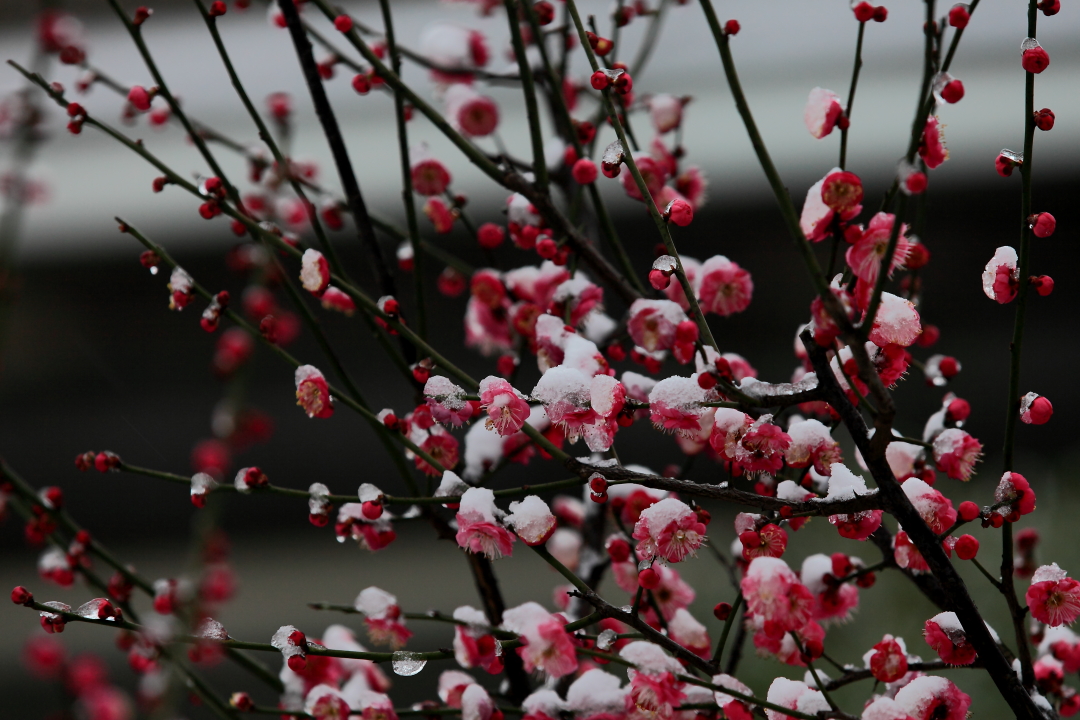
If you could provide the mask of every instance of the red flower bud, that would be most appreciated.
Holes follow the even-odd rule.
[[[874,10],[873,20],[876,22],[881,23],[886,21],[888,16],[888,10],[883,6],[876,6]]]
[[[598,168],[593,160],[586,158],[580,158],[573,164],[571,172],[573,178],[578,184],[585,185],[595,182],[598,176]]]
[[[153,10],[144,6],[141,6],[136,9],[131,23],[136,26],[140,26],[153,14]]]
[[[607,551],[613,562],[623,562],[627,561],[630,555],[630,547],[628,542],[621,538],[615,538],[607,543]]]
[[[11,599],[14,604],[21,605],[28,605],[33,602],[34,599],[32,593],[26,588],[22,586],[16,586],[11,592]]]
[[[208,14],[212,17],[218,17],[226,14],[227,10],[226,3],[222,0],[216,0],[209,6]]]
[[[699,386],[703,389],[708,390],[715,386],[717,382],[716,377],[711,373],[705,372],[698,375],[697,381]]]
[[[971,560],[975,558],[978,552],[980,544],[976,538],[966,533],[957,540],[954,549],[958,558],[962,560]]]
[[[1048,296],[1053,292],[1054,286],[1054,280],[1049,276],[1044,275],[1031,278],[1031,282],[1037,293],[1041,296]]]
[[[242,712],[247,712],[252,710],[255,706],[254,701],[248,693],[244,692],[236,692],[230,697],[229,704],[234,708]]]
[[[724,26],[723,30],[725,35],[730,36],[736,35],[740,31],[741,27],[738,21],[734,19],[727,21]]]
[[[375,520],[381,517],[383,513],[383,506],[381,502],[367,501],[362,504],[362,513],[364,517],[370,520]]]
[[[658,572],[652,568],[648,567],[640,572],[638,576],[638,582],[641,587],[647,590],[652,590],[659,586],[661,578]]]
[[[946,102],[951,104],[959,102],[963,98],[965,93],[963,83],[959,80],[952,80],[943,87],[940,94],[942,98]]]
[[[1040,46],[1036,45],[1022,51],[1022,66],[1025,71],[1034,74],[1038,74],[1044,71],[1050,65],[1050,59],[1046,50]]]
[[[1037,7],[1042,11],[1045,16],[1052,16],[1056,14],[1060,11],[1060,0],[1041,0],[1037,3]]]
[[[144,87],[136,85],[131,88],[128,95],[128,101],[138,110],[144,112],[150,110],[151,100],[151,94]]]
[[[956,376],[959,371],[959,365],[956,359],[947,355],[939,362],[939,370],[944,378],[950,379]]]
[[[602,90],[608,87],[611,83],[611,81],[607,74],[600,70],[596,70],[590,77],[590,82],[593,88],[597,90]]]
[[[714,606],[713,613],[716,618],[722,622],[727,620],[731,613],[732,607],[729,603],[721,602]]]
[[[968,24],[970,20],[970,13],[966,4],[957,4],[952,7],[948,14],[948,19],[950,26],[959,29],[964,29]]]
[[[649,273],[649,281],[652,287],[657,290],[663,290],[667,288],[671,281],[670,275],[665,273],[661,270],[657,269],[652,269]]]
[[[1051,237],[1056,229],[1056,220],[1054,216],[1046,212],[1041,212],[1033,215],[1029,220],[1031,224],[1033,233],[1036,237],[1043,238]]]
[[[546,26],[555,20],[555,9],[551,2],[546,0],[542,0],[533,5],[533,10],[536,14],[537,22],[540,26]]]
[[[969,501],[965,501],[960,504],[958,509],[960,517],[967,522],[973,521],[981,515],[981,511],[979,507],[976,503]]]
[[[481,247],[485,249],[494,249],[503,243],[505,238],[505,230],[500,226],[489,222],[480,226],[477,231],[477,240]]]
[[[855,17],[860,23],[868,22],[874,18],[874,7],[871,3],[863,1],[857,4],[853,9]]]
[[[335,29],[342,33],[348,33],[353,27],[353,21],[350,16],[343,14],[337,16],[334,20],[334,25]]]
[[[538,255],[542,258],[550,260],[557,256],[559,249],[557,244],[552,238],[545,236],[537,242],[535,248]]]
[[[1048,108],[1044,108],[1034,112],[1035,124],[1037,128],[1043,131],[1050,131],[1054,126],[1056,117],[1052,110]]]
[[[371,90],[371,80],[369,75],[364,73],[359,74],[355,75],[352,81],[352,87],[358,94],[365,95]]]

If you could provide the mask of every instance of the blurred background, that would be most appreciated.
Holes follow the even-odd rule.
[[[84,450],[113,450],[130,463],[187,474],[194,446],[219,432],[223,400],[272,418],[273,435],[234,452],[232,468],[258,464],[279,484],[303,489],[316,480],[343,494],[365,481],[396,489],[396,476],[367,425],[345,409],[325,421],[309,421],[294,404],[292,371],[261,351],[227,384],[210,371],[217,338],[198,328],[199,304],[180,314],[168,311],[165,278],[152,276],[137,263],[141,246],[115,230],[118,215],[161,242],[201,284],[240,296],[245,280],[227,268],[224,255],[238,242],[224,218],[205,222],[182,190],[149,191],[156,170],[91,127],[71,136],[61,111],[34,93],[46,116],[25,171],[35,191],[21,199],[5,198],[5,288],[0,341],[0,454],[36,486],[59,485],[76,519],[148,578],[176,576],[185,565],[194,510],[183,487],[122,475],[78,474],[72,460]],[[940,109],[951,159],[931,174],[924,242],[931,253],[919,313],[942,331],[935,348],[913,350],[919,360],[937,351],[958,357],[964,369],[948,388],[973,404],[968,428],[986,447],[985,459],[969,486],[942,478],[939,485],[953,501],[987,502],[999,477],[1013,305],[999,306],[982,295],[979,275],[996,247],[1018,243],[1020,179],[998,177],[992,163],[1000,148],[1022,148],[1024,2],[981,4],[966,32],[951,71],[967,88],[963,102]],[[787,381],[796,364],[791,345],[813,294],[724,84],[717,52],[696,3],[669,8],[649,67],[635,78],[635,92],[693,96],[683,123],[684,163],[699,166],[708,178],[708,203],[676,237],[681,253],[702,259],[723,253],[754,274],[755,300],[744,314],[710,321],[722,349],[744,355],[766,381]],[[1057,125],[1035,138],[1035,209],[1054,212],[1059,230],[1033,247],[1033,272],[1055,277],[1054,295],[1029,302],[1022,386],[1052,399],[1056,415],[1045,427],[1019,426],[1017,466],[1038,492],[1039,512],[1020,525],[1038,524],[1046,557],[1073,571],[1080,567],[1073,516],[1077,507],[1076,425],[1077,288],[1080,162],[1079,19],[1067,11],[1041,22],[1039,37],[1054,63],[1037,81],[1036,106],[1054,109]],[[359,626],[355,616],[333,617],[305,608],[310,600],[349,604],[369,584],[386,588],[412,613],[478,603],[464,560],[424,524],[399,522],[397,543],[373,555],[308,524],[302,501],[226,495],[220,523],[230,535],[238,592],[219,618],[234,637],[265,643],[281,624],[294,624],[316,637],[331,621]],[[829,87],[846,100],[857,27],[845,0],[813,4],[780,0],[768,3],[721,3],[718,12],[743,24],[732,44],[744,87],[769,150],[799,208],[808,187],[836,164],[838,133],[818,142],[806,132],[801,115],[810,88]],[[869,210],[887,187],[907,144],[921,72],[922,3],[890,4],[888,22],[868,25],[849,142],[849,168],[865,180]],[[193,118],[255,147],[256,133],[229,84],[205,27],[191,3],[158,2],[143,32],[169,84]],[[336,189],[337,179],[286,33],[268,23],[265,5],[231,10],[218,24],[249,94],[259,104],[271,92],[285,91],[295,99],[292,155],[317,164],[323,185]],[[362,190],[372,211],[403,226],[392,100],[383,92],[358,97],[341,66],[326,87],[345,132]],[[830,629],[825,647],[836,659],[854,663],[885,631],[906,637],[913,653],[933,655],[920,638],[923,620],[937,612],[907,584],[886,574],[863,596],[856,622]],[[55,685],[32,679],[21,666],[22,646],[38,625],[31,613],[6,603],[0,605],[0,692],[7,717],[45,717],[65,707]],[[357,320],[333,315],[323,323],[372,406],[406,411],[415,398]],[[82,0],[64,5],[83,22],[89,62],[124,84],[153,84],[131,41],[105,2]],[[412,47],[435,16],[481,29],[489,38],[492,71],[510,67],[504,14],[478,18],[472,3],[394,2],[399,43]],[[409,132],[446,163],[473,219],[498,221],[506,193],[481,177],[419,114]],[[84,586],[60,591],[35,577],[37,551],[25,545],[20,521],[13,517],[0,527],[0,588],[25,583],[41,598],[79,604],[89,597]],[[437,297],[429,321],[431,341],[474,377],[494,373],[494,362],[461,347],[465,298]],[[636,266],[646,273],[657,237],[640,204],[627,199],[618,182],[600,184]],[[495,565],[508,605],[536,598],[548,606],[557,577],[524,551]],[[193,178],[207,169],[176,123],[155,129],[142,118],[125,129],[180,173]],[[0,59],[27,64],[34,55],[34,3],[0,0]],[[691,611],[718,636],[710,608],[734,595],[723,569],[705,555],[679,569],[699,593]],[[915,436],[944,396],[914,368],[897,393],[900,431]],[[640,424],[619,434],[621,459],[660,470],[681,457],[673,441]],[[132,688],[131,674],[107,631],[71,625],[61,639],[70,652],[100,651],[122,686]],[[808,554],[842,549],[876,563],[876,549],[837,543],[832,528],[817,520],[792,538],[787,557],[794,567]],[[530,154],[520,90],[495,86],[502,141],[519,157]],[[1005,717],[992,685],[979,673],[961,669],[950,676],[975,698],[976,717]],[[748,644],[744,679],[761,694],[777,673],[800,678],[802,671],[755,658]],[[1003,602],[966,566],[977,602],[1003,637],[1008,627]],[[488,262],[464,232],[438,237],[421,217],[423,235],[479,267]],[[100,85],[78,100],[96,115],[121,127],[122,100]],[[562,478],[560,469],[536,462],[496,476],[495,488]],[[439,666],[411,678],[395,678],[397,704],[432,696]],[[443,627],[413,623],[415,649],[447,646],[452,635]],[[727,551],[734,508],[707,506],[714,514],[711,541]],[[0,146],[0,178],[23,166],[21,145],[9,132]],[[364,256],[349,230],[334,235],[346,264],[363,269]],[[227,669],[211,677],[220,694],[250,687],[248,677]],[[44,76],[72,88],[81,72],[51,59]],[[0,65],[0,97],[11,98],[26,86],[20,75]],[[536,263],[536,257],[505,245],[497,254],[504,267]],[[347,3],[354,16],[380,28],[377,2]],[[303,335],[291,349],[297,357],[321,364],[317,346]],[[425,70],[409,65],[404,76],[429,97],[434,90]],[[223,149],[217,154],[231,177],[247,176],[245,162]],[[622,31],[626,48],[636,48],[646,26],[640,18]],[[702,458],[689,477],[714,482],[720,470]],[[988,564],[995,564],[997,533],[978,532]],[[864,683],[838,696],[852,710],[870,691]],[[518,387],[530,389],[538,373],[528,356]],[[604,16],[610,3],[581,1],[582,10]],[[623,309],[609,292],[607,312],[618,319]],[[426,261],[428,286],[443,266]],[[182,707],[183,717],[204,717],[198,708]],[[585,80],[583,56],[571,68]]]

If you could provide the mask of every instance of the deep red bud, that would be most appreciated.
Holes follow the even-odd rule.
[[[960,398],[955,398],[949,404],[946,411],[946,418],[953,422],[964,422],[969,416],[971,411],[970,402]]]
[[[737,35],[741,28],[741,27],[738,21],[734,19],[731,19],[726,22],[724,26],[724,34],[730,36]]]
[[[607,543],[607,551],[613,562],[624,562],[628,560],[630,553],[630,547],[628,542],[621,538],[617,538]]]
[[[978,552],[980,544],[976,538],[969,534],[965,534],[958,539],[954,547],[957,557],[962,560],[971,560],[975,558]]]
[[[209,6],[208,14],[212,17],[218,17],[226,14],[227,10],[226,3],[222,0],[216,0]]]
[[[591,478],[589,482],[589,486],[593,492],[598,494],[605,493],[608,487],[608,481],[602,476],[597,475]]]
[[[651,567],[649,567],[641,571],[638,576],[638,582],[641,587],[647,590],[652,590],[659,586],[661,578],[658,572]]]
[[[959,365],[955,358],[947,356],[940,361],[939,366],[939,370],[944,378],[950,379],[956,376],[959,371]]]
[[[1035,122],[1036,127],[1043,131],[1050,131],[1054,126],[1056,117],[1052,110],[1048,108],[1044,108],[1034,112]]]
[[[1054,286],[1054,280],[1049,276],[1044,275],[1031,278],[1031,281],[1037,292],[1040,296],[1048,296],[1053,292]]]
[[[969,501],[964,501],[959,505],[958,510],[960,516],[964,521],[969,522],[973,521],[981,515],[981,511],[979,507],[976,503]]]
[[[722,622],[727,620],[731,613],[732,607],[729,603],[721,602],[714,606],[713,613],[716,618]]]
[[[854,15],[858,22],[863,23],[870,21],[874,18],[874,7],[871,3],[863,1],[857,4],[853,9]]]
[[[381,517],[383,513],[383,506],[381,502],[367,501],[362,504],[362,513],[364,517],[370,520],[375,520]]]
[[[337,16],[334,20],[335,29],[342,33],[348,33],[353,27],[353,21],[350,16],[344,14]]]
[[[611,81],[607,74],[600,70],[596,70],[590,77],[590,82],[593,88],[597,90],[602,90],[608,87],[611,83]]]
[[[11,599],[14,604],[21,605],[27,605],[34,600],[32,593],[28,589],[23,586],[16,586],[11,592]]]
[[[950,9],[948,16],[949,25],[957,29],[962,29],[966,27],[970,20],[970,13],[966,5],[962,4],[957,4]]]

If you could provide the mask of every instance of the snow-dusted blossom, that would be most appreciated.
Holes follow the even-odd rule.
[[[445,114],[453,127],[467,137],[485,137],[494,132],[499,122],[499,105],[490,97],[478,93],[472,86],[462,83],[455,83],[445,90],[444,99],[446,107]]]
[[[375,644],[386,644],[397,650],[404,645],[413,635],[400,620],[401,612],[395,596],[377,587],[372,586],[361,591],[354,602],[354,608],[365,615],[365,623],[369,637]]]
[[[339,542],[343,542],[347,537],[351,537],[362,547],[374,552],[384,548],[396,539],[396,534],[387,513],[383,513],[376,519],[370,519],[364,511],[364,503],[346,503],[339,509],[335,525],[335,533]]]
[[[580,273],[567,280],[559,285],[552,296],[549,309],[550,314],[564,318],[569,311],[569,326],[578,327],[587,316],[595,310],[602,309],[603,305],[603,290]]]
[[[630,308],[627,329],[635,344],[649,352],[669,349],[674,345],[676,337],[676,328],[684,321],[688,319],[685,313],[678,304],[669,300],[657,300],[639,299],[634,301]]]
[[[547,370],[538,382],[531,394],[542,403],[551,422],[561,427],[568,438],[575,440],[582,431],[582,426],[594,422],[595,414],[589,406],[590,388],[589,380],[581,371],[562,365]]]
[[[643,511],[635,525],[633,536],[638,542],[637,551],[640,558],[646,560],[659,557],[670,562],[680,562],[688,556],[694,556],[705,539],[706,526],[699,520],[697,514],[686,504],[673,498],[667,498],[659,501]]]
[[[725,316],[744,311],[750,305],[754,286],[749,272],[723,256],[717,255],[706,260],[698,270],[695,284],[702,312],[710,312]]]
[[[1034,392],[1030,392],[1021,397],[1020,410],[1020,420],[1026,424],[1030,424],[1041,425],[1047,423],[1051,418],[1053,414],[1053,407],[1050,401],[1046,398]]]
[[[714,694],[714,700],[721,709],[728,720],[752,720],[752,706],[741,700],[727,693],[717,690]],[[733,676],[725,674],[719,674],[712,677],[712,684],[738,693],[745,696],[753,696],[753,690],[747,686]]]
[[[319,684],[310,690],[306,699],[304,710],[317,720],[348,720],[350,713],[350,707],[338,688],[323,684]]]
[[[490,672],[497,673],[502,671],[501,647],[490,633],[487,618],[483,612],[470,606],[461,606],[454,610],[453,619],[467,625],[456,625],[453,646],[456,660],[462,667],[470,668],[479,666]]]
[[[433,196],[442,195],[450,185],[451,175],[443,163],[429,156],[426,144],[422,144],[412,149],[411,177],[414,191],[423,196]]]
[[[943,612],[926,621],[924,628],[924,639],[945,663],[959,666],[972,664],[976,657],[976,652],[973,646],[969,643],[964,629],[954,612]]]
[[[970,479],[975,465],[982,456],[982,446],[980,442],[966,432],[957,428],[949,428],[940,433],[933,441],[934,460],[938,468],[950,478],[965,481]]]
[[[705,398],[705,392],[700,386],[695,378],[672,376],[659,381],[649,393],[650,419],[656,428],[666,432],[675,432],[685,436],[691,436],[701,429],[700,418],[702,411],[701,403]]]
[[[1033,618],[1052,627],[1070,624],[1080,615],[1080,582],[1068,576],[1056,563],[1039,567],[1032,577],[1032,582],[1026,594],[1025,598]]]
[[[880,527],[883,513],[881,510],[868,510],[855,513],[830,515],[829,522],[835,526],[842,537],[858,540],[865,540]],[[849,499],[868,494],[869,491],[863,478],[855,474],[843,463],[834,463],[831,468],[832,472],[829,479],[827,501],[837,501]]]
[[[494,702],[486,690],[478,684],[473,683],[467,686],[461,694],[461,714],[462,720],[490,720],[495,710]]]
[[[657,133],[664,134],[680,126],[682,119],[684,99],[668,94],[657,94],[649,97],[644,101],[649,111],[651,120]]]
[[[438,696],[447,707],[462,708],[462,695],[468,687],[477,684],[474,677],[458,670],[447,670],[440,673],[437,685]]]
[[[205,506],[207,495],[213,491],[218,485],[217,481],[210,475],[206,473],[201,472],[193,475],[191,479],[190,494],[191,501],[194,506],[200,508]]]
[[[465,390],[444,376],[432,375],[426,382],[424,389],[427,404],[435,421],[439,423],[460,426],[469,420],[473,413],[473,407],[465,397]]]
[[[984,294],[990,299],[994,300],[1000,304],[1005,304],[1012,301],[1017,296],[1020,280],[1019,276],[1018,255],[1013,247],[1003,246],[997,248],[994,255],[986,265],[982,274],[982,286]]]
[[[783,466],[784,456],[791,443],[791,437],[776,425],[771,423],[772,415],[766,414],[760,417],[749,426],[736,447],[733,459],[750,475],[760,473],[775,474]]]
[[[908,663],[906,647],[902,638],[895,638],[887,633],[864,657],[864,663],[871,671],[874,678],[881,682],[888,683],[896,682],[905,676],[908,671]]]
[[[501,525],[498,518],[502,514],[495,505],[493,491],[485,488],[470,488],[462,495],[456,519],[458,524],[456,540],[460,547],[476,554],[482,554],[492,560],[511,555],[514,535]]]
[[[556,519],[545,502],[539,496],[529,495],[520,501],[512,502],[509,507],[510,512],[504,520],[527,545],[534,546],[545,544],[556,530]]]
[[[831,709],[821,692],[811,688],[805,682],[790,680],[783,677],[777,677],[771,683],[766,698],[771,703],[793,710],[810,714],[815,714],[820,711],[827,711]],[[790,720],[790,715],[766,708],[765,712],[768,720]]]
[[[289,668],[294,672],[302,672],[306,665],[307,639],[303,632],[290,625],[279,627],[272,637],[271,644],[281,652]]]
[[[800,583],[796,575],[782,559],[769,557],[758,557],[752,560],[741,582],[741,587],[749,611],[764,621],[763,630],[768,637],[778,638],[790,631],[800,630],[810,619],[814,600],[813,595],[807,587]]]
[[[1004,504],[993,512],[1011,520],[1015,520],[1034,511],[1036,506],[1036,496],[1028,481],[1023,475],[1013,472],[1005,472],[994,492],[995,505]]]
[[[310,365],[302,365],[295,370],[294,377],[296,388],[297,405],[303,408],[309,417],[327,418],[333,415],[334,409],[333,402],[326,379],[318,369]]]
[[[526,671],[541,670],[554,678],[561,677],[577,670],[578,664],[573,642],[564,627],[565,623],[561,616],[553,615],[536,602],[527,602],[522,605],[506,610],[503,614],[502,628],[516,633],[527,641],[525,645],[516,650],[524,662]]]
[[[305,290],[316,295],[320,295],[328,288],[330,281],[330,271],[328,261],[322,253],[310,248],[304,251],[301,261],[300,281]]]
[[[785,452],[785,459],[788,465],[795,468],[803,468],[812,465],[820,475],[830,475],[833,463],[840,462],[842,458],[840,446],[832,437],[828,428],[818,420],[810,419],[796,422],[789,426],[787,433],[792,440]]]
[[[194,299],[194,279],[184,270],[178,266],[172,270],[168,286],[170,291],[170,304],[169,306],[171,310],[181,310]]]
[[[804,111],[804,122],[809,132],[816,139],[821,139],[831,133],[843,114],[843,108],[837,95],[832,91],[816,86],[809,94],[808,101]]]
[[[675,678],[674,674],[682,672],[682,666],[673,658],[665,654],[659,646],[646,641],[633,641],[623,647],[619,654],[623,659],[633,663],[634,668],[627,670],[631,683],[625,702],[625,710],[629,720],[669,720],[673,717],[674,709],[684,698],[683,683]]]
[[[780,558],[787,548],[788,536],[784,529],[773,523],[762,524],[763,520],[759,515],[747,513],[740,513],[736,515],[734,526],[738,541],[742,547],[741,553],[744,560],[750,561],[758,557]]]
[[[936,676],[922,676],[914,679],[896,693],[895,701],[913,720],[965,720],[972,699],[948,679]]]
[[[874,324],[869,336],[869,341],[882,348],[886,348],[890,344],[907,347],[913,344],[922,332],[920,317],[913,303],[905,299],[887,292],[882,292],[880,305],[874,319]],[[883,373],[883,382],[888,386],[894,383],[886,381]]]

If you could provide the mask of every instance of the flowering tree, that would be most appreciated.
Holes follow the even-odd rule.
[[[1035,493],[1012,459],[1017,423],[1044,424],[1054,412],[1050,401],[1020,386],[1025,311],[1031,291],[1047,296],[1054,281],[1032,274],[1031,245],[1055,232],[1054,217],[1031,203],[1034,131],[1052,129],[1055,114],[1033,105],[1035,79],[1050,63],[1037,39],[1037,16],[1057,14],[1059,0],[1030,0],[1020,63],[1026,75],[1023,153],[1003,149],[994,162],[1003,177],[1018,169],[1022,181],[1019,250],[1000,246],[981,277],[989,300],[1016,303],[1002,477],[983,505],[949,500],[950,484],[970,480],[983,445],[962,429],[971,406],[950,392],[917,438],[896,431],[893,389],[913,364],[933,386],[945,386],[960,370],[958,359],[928,352],[939,332],[919,318],[919,270],[930,258],[917,236],[929,173],[948,159],[937,108],[963,100],[964,84],[947,72],[979,0],[940,12],[927,0],[921,89],[906,153],[876,213],[864,212],[864,184],[847,167],[847,143],[868,24],[888,20],[886,8],[855,2],[856,55],[846,104],[830,89],[811,89],[804,119],[814,139],[840,134],[839,164],[810,188],[799,212],[778,176],[739,83],[733,54],[742,38],[737,20],[720,23],[710,0],[700,0],[736,107],[817,293],[796,336],[797,368],[790,383],[763,382],[747,359],[720,350],[707,317],[743,312],[755,289],[749,272],[719,254],[701,262],[679,254],[673,237],[704,203],[704,176],[683,162],[680,129],[686,100],[634,86],[671,1],[618,3],[608,17],[582,17],[575,2],[476,1],[481,14],[505,14],[515,70],[489,71],[490,39],[472,29],[436,22],[413,49],[396,43],[390,0],[380,0],[382,28],[369,27],[323,0],[270,4],[270,20],[295,51],[337,171],[342,194],[316,184],[312,171],[285,151],[294,100],[281,93],[268,97],[264,115],[248,95],[219,33],[227,3],[194,1],[263,146],[254,150],[189,117],[173,95],[141,31],[153,13],[108,1],[141,53],[153,82],[127,88],[90,63],[73,19],[50,12],[40,22],[41,51],[87,69],[75,92],[100,84],[120,94],[125,119],[180,123],[206,163],[206,174],[192,183],[127,134],[87,111],[66,87],[9,63],[68,113],[70,132],[101,131],[157,168],[153,191],[187,191],[202,218],[228,217],[243,242],[228,259],[251,278],[238,311],[226,291],[210,292],[142,231],[118,218],[120,229],[145,246],[140,262],[155,275],[167,273],[171,309],[202,303],[201,328],[220,335],[214,367],[228,377],[261,343],[294,372],[297,404],[315,422],[344,408],[364,418],[394,461],[398,477],[363,483],[354,496],[272,482],[273,468],[243,467],[228,484],[219,446],[201,447],[194,476],[133,466],[109,450],[78,455],[79,470],[134,473],[185,485],[199,509],[224,492],[278,494],[285,503],[307,500],[310,522],[375,552],[394,544],[394,521],[419,518],[461,549],[479,592],[479,606],[406,613],[389,589],[366,587],[351,605],[321,605],[327,611],[362,614],[369,641],[390,651],[368,651],[342,623],[314,636],[284,624],[266,644],[233,638],[212,615],[229,596],[230,578],[213,535],[204,544],[202,574],[150,580],[126,565],[76,522],[57,487],[36,488],[4,464],[0,500],[25,519],[27,539],[46,547],[38,566],[42,578],[66,587],[80,579],[99,596],[74,609],[17,586],[11,600],[37,611],[46,633],[61,633],[69,621],[102,625],[119,634],[149,709],[178,681],[220,718],[256,711],[285,717],[394,719],[399,716],[614,720],[845,718],[884,720],[964,719],[971,697],[935,670],[965,666],[987,673],[1017,718],[1070,716],[1080,709],[1080,696],[1062,680],[1080,667],[1080,641],[1066,626],[1080,616],[1080,585],[1055,564],[1036,567],[1034,531],[1013,534],[1013,522],[1035,510]],[[387,92],[394,98],[406,229],[398,229],[366,205],[324,86],[342,65],[351,69],[356,93]],[[941,612],[925,620],[924,641],[939,659],[923,662],[902,638],[886,634],[856,662],[837,662],[826,652],[828,624],[848,617],[880,571],[901,574]],[[394,408],[372,408],[319,327],[320,313],[348,314],[369,326],[411,390]],[[409,120],[418,114],[508,195],[505,223],[474,224],[451,185],[454,161],[429,154]],[[464,346],[493,360],[491,376],[474,379],[426,339],[431,294],[424,268],[440,264],[437,292],[454,298],[467,291]],[[633,264],[597,191],[601,173],[646,207],[663,248],[650,269]],[[535,552],[567,581],[555,591],[556,613],[536,601],[506,608],[494,567],[515,552]],[[675,569],[706,548],[727,571],[733,587],[714,607],[723,629],[715,643],[687,609],[696,594]],[[659,472],[620,463],[618,432],[637,421],[673,435],[688,464]],[[521,267],[473,269],[439,244],[438,237],[461,224],[487,252],[511,240]],[[495,82],[521,88],[531,144],[513,152],[498,139],[499,105],[482,91]],[[1012,628],[1001,637],[987,625],[955,566],[974,562],[1010,612]],[[738,662],[745,641],[779,663],[806,668],[804,681],[777,677],[766,690],[739,681]],[[397,675],[416,675],[429,663],[441,664],[436,700],[396,709],[384,663]],[[77,695],[89,718],[129,718],[125,697],[106,683],[86,681]],[[837,552],[807,556],[796,572],[784,557],[793,532],[838,533]],[[223,657],[249,671],[251,686],[223,698],[206,678],[205,661]],[[371,266],[364,284],[340,261],[332,233],[343,232],[348,218]],[[452,624],[453,649],[410,648],[408,621]],[[961,530],[972,522],[1003,537],[1000,577],[978,564],[979,539]],[[535,461],[571,477],[531,486],[491,480]],[[440,101],[434,106],[400,78],[405,60],[429,68]],[[243,152],[252,170],[246,195],[220,168],[216,151]],[[620,29],[632,21],[650,26],[632,64],[621,61]],[[830,692],[874,677],[863,708],[840,708]],[[739,505],[733,529],[711,527],[706,503]],[[300,332],[316,339],[322,356],[300,359],[286,349]],[[705,482],[684,479],[698,454],[716,461]],[[848,552],[852,541],[872,543],[882,558],[869,565]],[[603,598],[596,589],[608,571],[626,597]],[[502,677],[493,693],[463,669]],[[533,355],[540,374],[531,389],[520,381]],[[579,84],[570,68],[585,59],[591,76]],[[152,598],[152,613],[132,607],[139,593]],[[280,653],[280,673],[257,657]],[[846,457],[837,438],[850,440],[855,457]],[[312,41],[332,54],[316,62]],[[1031,581],[1021,601],[1016,578]]]

